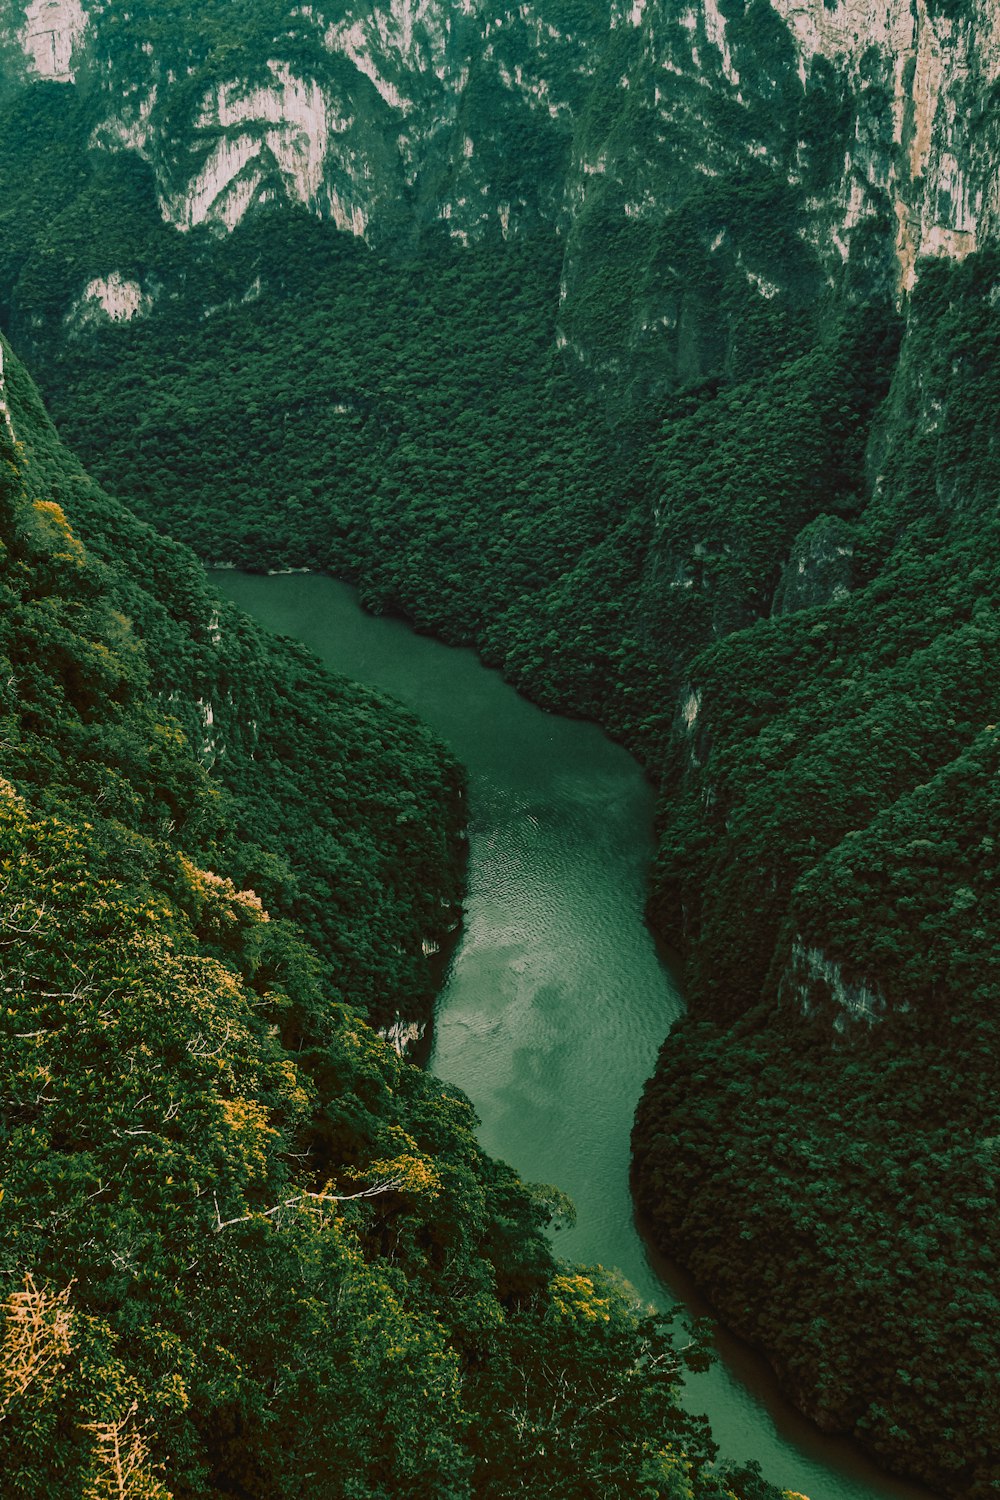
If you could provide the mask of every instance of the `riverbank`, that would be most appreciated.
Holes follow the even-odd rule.
[[[394,694],[416,709],[470,769],[470,859],[465,929],[438,1008],[431,1067],[469,1094],[482,1120],[480,1141],[531,1180],[553,1181],[577,1200],[578,1223],[556,1239],[561,1255],[618,1266],[646,1301],[667,1305],[692,1289],[673,1272],[668,1286],[636,1227],[628,1186],[629,1138],[633,1108],[681,1000],[642,916],[652,847],[653,793],[640,767],[593,724],[545,713],[480,664],[473,653],[412,632],[400,619],[362,614],[354,591],[323,576],[270,578],[227,573],[217,585],[271,628],[298,636],[335,668]],[[880,1475],[855,1449],[814,1432],[782,1403],[763,1361],[722,1335],[726,1360],[735,1357],[748,1389],[721,1364],[689,1381],[687,1400],[707,1412],[725,1454],[756,1457],[768,1476],[821,1500],[915,1497],[918,1492]]]

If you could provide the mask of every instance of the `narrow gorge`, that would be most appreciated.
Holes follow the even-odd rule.
[[[461,775],[402,726],[402,756],[437,768],[388,804],[371,741],[337,736],[312,756],[313,712],[296,709],[296,762],[314,767],[290,801],[272,705],[285,684],[322,696],[296,647],[279,669],[205,665],[223,623],[199,602],[194,646],[163,650],[162,619],[199,595],[192,564],[157,565],[156,531],[239,568],[322,570],[357,584],[365,606],[476,650],[537,704],[598,722],[637,757],[657,790],[656,843],[646,913],[683,955],[688,1014],[673,1027],[639,1105],[632,1145],[636,1203],[731,1327],[767,1354],[791,1400],[826,1432],[852,1435],[883,1465],[951,1497],[999,1492],[997,1315],[997,644],[1000,20],[988,0],[702,0],[359,3],[206,0],[196,14],[143,1],[7,0],[0,7],[0,320],[39,386],[64,444],[140,519],[107,526],[75,459],[48,463],[31,497],[56,546],[61,525],[105,566],[136,568],[152,603],[114,605],[152,652],[142,689],[182,735],[230,827],[223,877],[306,936],[324,982],[388,1031],[428,1012],[432,984],[423,950],[455,921]],[[353,807],[385,829],[367,886],[338,821]],[[114,686],[96,649],[59,680],[94,706]],[[589,1494],[578,1472],[542,1493]],[[615,1491],[640,1495],[644,1458]],[[348,928],[327,930],[331,889]],[[351,779],[368,763],[372,786],[358,799]],[[33,407],[17,436],[44,429]]]

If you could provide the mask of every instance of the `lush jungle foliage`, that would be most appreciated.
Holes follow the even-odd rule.
[[[925,267],[894,387],[871,448],[873,499],[858,523],[854,560],[860,588],[834,604],[761,624],[702,653],[691,666],[701,708],[669,759],[656,901],[661,912],[686,909],[699,1006],[670,1038],[637,1116],[635,1158],[638,1198],[665,1238],[683,1251],[732,1323],[769,1348],[801,1401],[825,1426],[854,1428],[880,1454],[952,1493],[986,1497],[1000,1487],[996,1416],[998,1235],[994,1143],[999,1137],[997,982],[1000,971],[997,613],[1000,596],[997,457],[997,258],[988,255],[959,269]]]
[[[103,721],[104,698],[117,702],[126,690],[116,674],[136,655],[128,642],[105,661],[96,649],[79,662],[68,642],[65,663],[38,650],[39,663],[10,678],[6,691],[9,705],[24,704],[34,675],[48,669],[70,676],[83,701],[84,724],[59,752],[76,797],[95,799],[106,815],[138,836],[170,829],[188,848],[204,847],[238,884],[255,890],[271,913],[291,918],[308,938],[326,983],[378,1025],[393,1021],[397,996],[415,1018],[427,1019],[435,982],[423,951],[423,939],[441,940],[456,923],[460,889],[459,842],[463,816],[461,772],[423,729],[389,702],[325,673],[294,641],[265,641],[248,619],[213,596],[195,559],[110,501],[56,438],[34,389],[22,378],[14,380],[9,396],[15,430],[28,461],[24,478],[54,536],[67,517],[93,556],[114,569],[117,608],[144,644],[135,664],[140,692],[152,692],[188,738],[173,786],[167,747],[148,765],[149,750],[126,747],[130,763],[142,767],[158,798],[139,818],[136,794],[113,776],[118,730]],[[18,739],[19,777],[35,777],[53,794],[51,756]],[[49,737],[68,732],[57,703],[38,726]],[[49,688],[31,688],[47,706]]]
[[[207,558],[255,566],[320,566],[359,580],[367,602],[479,649],[540,701],[597,718],[638,753],[663,788],[650,913],[687,951],[691,1015],[671,1038],[638,1116],[636,1189],[663,1242],[683,1252],[728,1319],[766,1347],[798,1400],[828,1426],[853,1430],[884,1460],[956,1495],[995,1495],[1000,1484],[995,1432],[1000,1352],[992,1291],[999,1245],[990,1196],[997,1117],[995,725],[997,721],[998,256],[926,266],[902,320],[889,307],[861,247],[828,297],[796,219],[800,200],[752,163],[730,178],[722,161],[661,225],[608,226],[597,199],[568,247],[547,231],[459,248],[438,226],[390,257],[289,209],[253,215],[226,240],[164,228],[147,163],[87,152],[88,98],[41,87],[4,102],[2,295],[64,432],[107,486]],[[301,872],[299,816],[274,795],[253,807],[219,755],[212,781],[238,802],[242,823],[222,869],[305,927],[339,991],[387,1018],[378,954],[357,921],[345,954],[322,927],[324,850]],[[744,7],[777,120],[797,114],[787,146],[807,176],[826,173],[852,114],[832,75],[793,102],[783,34],[762,5]],[[623,349],[656,368],[655,338],[622,340],[636,281],[683,283],[676,319],[686,349],[638,388],[661,392],[609,425],[606,383],[628,381]],[[190,700],[202,697],[235,744],[258,692],[282,713],[281,686],[256,678],[242,699],[243,656],[226,677],[184,675],[178,712],[208,761],[216,754]],[[114,267],[160,290],[147,317],[113,327],[78,306],[83,285]],[[420,990],[418,938],[435,920],[381,874],[386,930],[407,930],[398,983]],[[99,503],[85,482],[53,481],[53,495],[95,551],[102,549]],[[161,546],[120,522],[134,576],[145,582]],[[406,856],[434,868],[435,844],[416,826]],[[594,139],[616,118],[595,94]],[[302,776],[324,777],[323,763],[304,748]],[[172,687],[167,650],[156,680]],[[719,235],[729,259],[706,259]],[[220,630],[202,615],[202,644]]]
[[[209,555],[246,563],[325,566],[358,578],[371,605],[398,609],[450,638],[471,639],[537,698],[598,717],[637,750],[662,783],[661,840],[650,910],[686,946],[693,1018],[667,1048],[637,1131],[639,1195],[666,1243],[682,1250],[729,1319],[768,1348],[800,1402],[831,1427],[852,1428],[884,1458],[957,1492],[993,1483],[992,1376],[962,1370],[988,1370],[974,1268],[992,1266],[997,1240],[989,1212],[975,1213],[953,1156],[998,1133],[974,1035],[990,1031],[997,923],[989,917],[992,854],[985,726],[996,721],[993,418],[994,262],[926,270],[901,352],[895,318],[877,307],[825,313],[792,349],[779,339],[763,373],[703,382],[642,423],[609,432],[585,388],[563,370],[552,337],[559,261],[536,242],[465,253],[435,244],[412,277],[296,215],[249,223],[206,266],[207,278],[234,266],[231,290],[260,275],[268,314],[202,286],[196,292],[217,309],[199,323],[182,301],[131,329],[109,328],[61,347],[46,369],[62,421],[108,481]],[[826,1230],[831,1272],[818,1274],[819,1174],[835,1198],[852,1191],[843,1153],[868,1154],[876,1117],[883,1173],[900,1173],[915,1152],[947,1224],[964,1229],[926,1237],[904,1191],[879,1198],[880,1233],[837,1214]],[[904,1116],[922,1092],[871,1113],[893,1045],[913,1077],[933,1056],[937,1112]],[[765,1247],[788,1239],[742,1233],[753,1211],[773,1226],[791,1214],[804,1236],[799,1270],[779,1279]],[[771,1061],[738,1111],[726,1085],[766,1043]],[[942,1156],[939,1137],[961,1098],[979,1125]],[[862,989],[890,1017],[874,1035],[843,1008]],[[883,1330],[876,1346],[824,1333],[858,1324]],[[781,1119],[803,1150],[788,1153],[760,1121]],[[921,1361],[943,1373],[932,1391],[907,1353],[920,1338]],[[814,1097],[836,1071],[839,1119]],[[680,1150],[681,1118],[701,1121],[694,1149]],[[751,1289],[774,1284],[770,1313]],[[741,1131],[757,1165],[743,1170]]]
[[[669,1320],[646,1315],[606,1272],[555,1263],[543,1232],[561,1195],[528,1187],[477,1148],[468,1101],[395,1055],[361,1017],[420,1012],[428,983],[398,942],[455,894],[457,770],[425,732],[387,701],[326,674],[290,644],[265,640],[248,621],[214,601],[195,562],[105,497],[59,445],[20,369],[7,357],[7,393],[17,443],[0,417],[0,652],[4,682],[0,747],[0,932],[4,1001],[0,1223],[0,1457],[5,1492],[29,1500],[209,1500],[213,1497],[500,1497],[517,1494],[777,1500],[753,1469],[715,1470],[708,1427],[677,1404],[683,1362],[702,1359],[697,1343],[678,1356]],[[206,693],[230,711],[208,720]]]

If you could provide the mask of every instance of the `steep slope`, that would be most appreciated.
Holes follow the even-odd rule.
[[[752,354],[760,339],[807,314],[826,285],[871,293],[911,288],[920,256],[964,257],[994,234],[999,204],[993,164],[999,144],[991,97],[1000,69],[999,23],[988,0],[893,0],[878,9],[856,3],[641,0],[628,8],[595,0],[550,0],[509,8],[424,0],[360,1],[335,9],[270,0],[235,7],[220,0],[165,19],[161,7],[138,0],[127,11],[96,0],[3,0],[0,28],[7,96],[6,295],[22,272],[19,337],[39,336],[38,319],[95,322],[139,318],[175,291],[192,248],[276,204],[293,204],[395,256],[433,225],[462,245],[558,230],[563,244],[560,339],[570,361],[606,387],[615,407]],[[58,159],[38,161],[57,110]],[[33,182],[26,213],[20,202],[26,160]],[[109,195],[131,209],[108,218]]]
[[[26,461],[23,483],[56,520],[64,512],[91,555],[113,568],[117,607],[142,637],[146,677],[163,711],[183,730],[211,787],[210,814],[202,808],[195,822],[206,849],[216,840],[226,869],[241,885],[250,885],[274,914],[289,917],[302,929],[322,963],[323,981],[380,1026],[394,1025],[401,1005],[406,1024],[425,1025],[436,984],[423,947],[442,943],[458,921],[463,808],[461,773],[427,734],[390,703],[343,682],[333,683],[294,642],[265,642],[249,621],[213,596],[195,559],[111,503],[57,439],[37,396],[8,350],[8,410]],[[162,809],[186,838],[186,820],[197,816],[179,801]],[[101,772],[91,765],[80,793],[101,798]],[[113,687],[98,674],[90,690],[96,704]]]
[[[388,870],[398,886],[453,890],[448,860],[457,781],[455,766],[398,707],[323,672],[287,643],[268,642],[234,610],[209,615],[211,596],[189,554],[156,539],[92,484],[58,444],[18,366],[9,358],[0,432],[0,651],[5,679],[0,767],[0,946],[4,979],[0,1444],[5,1490],[29,1500],[114,1495],[132,1500],[315,1497],[508,1496],[543,1487],[550,1495],[695,1496],[702,1500],[779,1500],[752,1470],[714,1471],[708,1429],[677,1406],[681,1364],[663,1320],[645,1316],[612,1277],[555,1263],[541,1230],[564,1206],[554,1189],[529,1188],[476,1147],[468,1102],[395,1055],[336,989],[362,937],[376,1015],[391,1001],[406,1013],[424,985],[398,957],[386,921],[407,921],[400,895],[372,902],[366,928],[340,889]],[[247,829],[249,784],[278,713],[332,792],[309,811],[325,832],[326,911],[304,913],[328,950],[318,959],[297,927],[228,875]],[[276,842],[250,853],[299,917],[289,884],[305,884],[313,849],[293,869],[279,818]],[[235,651],[243,671],[209,753],[199,689],[220,684]],[[258,788],[263,797],[316,796],[296,759],[281,767],[272,749]],[[63,487],[96,540],[91,553],[48,488]],[[239,713],[251,714],[248,752],[233,730]]]
[[[996,899],[997,547],[995,254],[953,270],[926,268],[916,291],[896,381],[869,457],[877,467],[872,500],[851,542],[859,590],[829,605],[774,619],[705,653],[692,664],[692,710],[669,774],[656,897],[661,914],[684,910],[699,1006],[668,1044],[638,1116],[635,1139],[638,1197],[668,1239],[682,1246],[730,1319],[769,1349],[800,1401],[827,1427],[856,1429],[880,1454],[952,1494],[993,1494],[1000,1468],[996,1439],[995,1271],[1000,1248],[995,1227],[992,1140],[996,1133],[998,918]],[[747,1291],[782,1284],[774,1304]]]
[[[548,3],[511,11],[364,8],[334,19],[281,5],[207,11],[204,24],[67,8],[52,51],[28,65],[19,13],[9,12],[10,81],[0,153],[5,222],[0,294],[8,321],[24,335],[62,426],[109,484],[209,558],[330,568],[359,580],[367,601],[479,648],[539,700],[597,717],[638,752],[663,788],[650,913],[687,950],[691,1017],[670,1040],[636,1126],[637,1193],[664,1241],[682,1253],[730,1319],[767,1349],[797,1400],[827,1426],[855,1431],[886,1461],[956,1495],[995,1493],[996,1348],[990,1286],[999,1249],[991,1216],[996,964],[994,755],[996,594],[997,13],[985,0],[638,4],[628,10]]]

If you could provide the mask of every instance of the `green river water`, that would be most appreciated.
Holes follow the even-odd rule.
[[[637,764],[594,725],[542,712],[481,664],[473,653],[417,635],[400,621],[368,616],[359,608],[355,591],[324,576],[251,576],[221,571],[212,574],[216,587],[273,631],[301,639],[332,668],[402,699],[453,749],[470,773],[470,855],[465,923],[437,1008],[430,1067],[468,1093],[481,1119],[480,1139],[488,1151],[510,1162],[529,1180],[555,1183],[575,1199],[579,1222],[557,1238],[561,1255],[618,1267],[646,1300],[662,1305],[682,1299],[699,1314],[705,1312],[677,1269],[653,1257],[635,1224],[628,1186],[629,1136],[635,1104],[682,999],[642,917],[644,881],[652,849],[653,794]],[[720,1359],[708,1374],[689,1379],[687,1401],[708,1415],[724,1456],[757,1458],[767,1478],[818,1500],[868,1500],[874,1496],[917,1496],[915,1489],[883,1477],[851,1446],[820,1434],[785,1405],[763,1360],[720,1331]]]

